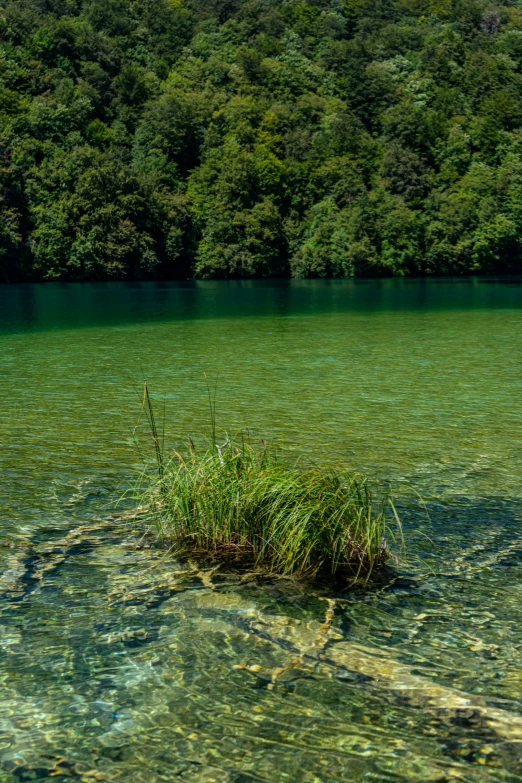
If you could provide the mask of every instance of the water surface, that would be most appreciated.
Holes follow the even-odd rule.
[[[522,771],[522,558],[521,515],[522,281],[476,280],[338,282],[62,284],[0,287],[1,439],[1,629],[0,780],[223,781],[293,781],[307,783],[426,780],[519,781]],[[408,555],[367,591],[348,590],[337,596],[333,625],[320,636],[327,606],[318,593],[283,583],[240,582],[232,575],[174,574],[187,569],[155,548],[143,547],[130,529],[110,523],[116,498],[142,463],[133,434],[140,407],[140,384],[145,374],[166,420],[166,444],[175,445],[187,432],[198,438],[209,429],[203,373],[218,381],[218,419],[224,429],[248,427],[322,461],[334,459],[394,484],[407,531]],[[138,448],[146,451],[144,428],[139,429]],[[415,498],[425,498],[429,518]]]

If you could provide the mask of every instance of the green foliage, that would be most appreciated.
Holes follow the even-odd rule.
[[[484,0],[179,0],[0,0],[0,279],[113,279],[155,277],[228,277],[459,274],[522,271],[522,13],[516,0],[494,5]]]
[[[185,457],[177,453],[170,462],[161,461],[160,475],[138,495],[141,516],[148,521],[155,520],[158,534],[182,554],[196,554],[255,564],[273,573],[313,576],[320,572],[327,574],[363,572],[367,574],[386,558],[385,535],[389,528],[383,505],[374,507],[369,486],[363,477],[311,467],[305,469],[287,464],[273,451],[264,446],[255,447],[248,444],[235,445],[227,443],[226,447],[210,448],[199,454],[192,446]]]

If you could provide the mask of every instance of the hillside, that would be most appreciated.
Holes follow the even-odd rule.
[[[214,277],[429,275],[522,272],[522,3],[492,4],[478,0],[135,0],[0,0],[0,280],[59,280]]]

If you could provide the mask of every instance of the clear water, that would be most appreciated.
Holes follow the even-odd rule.
[[[117,284],[0,287],[1,446],[0,545],[0,781],[38,780],[175,781],[331,783],[341,781],[519,781],[522,776],[522,280]],[[262,584],[219,571],[209,578],[141,541],[113,518],[115,500],[142,462],[132,432],[139,413],[141,380],[145,374],[166,420],[166,442],[174,446],[187,432],[196,437],[209,430],[203,373],[218,381],[218,419],[225,429],[247,427],[324,461],[340,460],[377,478],[393,480],[406,530],[409,553],[365,591],[349,589],[337,595],[331,627],[321,629],[327,607],[321,592],[282,581]],[[142,427],[138,448],[148,449]],[[428,518],[415,493],[426,500]]]

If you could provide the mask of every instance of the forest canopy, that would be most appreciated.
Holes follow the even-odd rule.
[[[0,280],[79,280],[155,278],[322,277],[522,273],[522,3],[479,0],[0,0]]]

